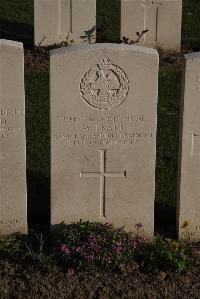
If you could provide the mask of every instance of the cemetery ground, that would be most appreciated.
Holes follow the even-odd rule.
[[[32,232],[26,240],[20,238],[20,244],[25,244],[21,253],[18,247],[18,242],[6,241],[0,242],[0,294],[2,298],[35,298],[39,297],[66,298],[166,298],[200,298],[200,246],[196,244],[191,246],[192,256],[192,269],[184,274],[156,267],[152,270],[145,268],[138,267],[139,263],[132,263],[111,273],[92,269],[78,271],[72,268],[64,269],[57,263],[57,259],[50,259],[52,252],[51,240],[48,231],[50,198],[50,132],[49,109],[49,60],[48,51],[42,48],[33,50],[33,0],[0,0],[0,38],[23,41],[25,49],[26,125],[27,131],[27,168],[28,190],[28,211],[29,227]],[[181,87],[181,54],[177,53],[172,54],[161,52],[160,65],[158,117],[157,150],[156,183],[155,231],[168,237],[175,238],[176,204],[176,189],[179,119],[179,110]],[[198,0],[183,0],[182,53],[200,51],[200,41],[199,37],[200,27],[199,17],[200,11]],[[109,42],[119,42],[119,9],[120,1],[114,0],[98,0],[97,5],[97,21],[99,25],[103,24],[105,29],[99,31],[98,41]],[[38,235],[40,240],[36,240]]]

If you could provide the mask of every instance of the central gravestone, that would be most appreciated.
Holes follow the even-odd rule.
[[[125,45],[100,44],[96,45],[74,47],[58,49],[51,52],[51,128],[52,132],[51,145],[51,186],[52,190],[51,217],[52,225],[58,224],[62,222],[69,223],[73,221],[83,220],[112,222],[117,226],[123,226],[132,231],[135,224],[141,221],[144,225],[145,231],[149,236],[153,236],[154,226],[154,187],[156,144],[156,125],[158,65],[158,55],[156,50]]]

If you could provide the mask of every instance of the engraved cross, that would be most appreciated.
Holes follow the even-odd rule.
[[[147,43],[153,43],[157,44],[158,42],[158,35],[157,31],[158,25],[158,13],[159,7],[163,4],[161,0],[144,0],[143,2],[142,0],[141,6],[144,7],[144,30],[149,30],[149,32],[148,33],[144,35],[144,42]]]
[[[59,0],[58,3],[58,9],[59,13],[58,20],[58,33],[61,34],[72,33],[73,28],[72,19],[72,11],[73,7],[72,4],[72,0],[67,0],[67,4],[66,2],[62,0]],[[67,7],[65,6],[66,4],[68,5]],[[67,8],[69,9],[66,9]]]
[[[100,178],[100,217],[106,217],[105,214],[105,178],[126,178],[126,171],[122,172],[106,172],[106,165],[105,167],[106,161],[106,151],[104,148],[103,150],[99,150],[100,152],[100,172],[80,172],[80,177],[83,178],[92,178],[96,177]]]

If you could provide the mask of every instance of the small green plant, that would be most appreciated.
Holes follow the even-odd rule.
[[[94,267],[103,270],[118,270],[121,266],[126,265],[134,261],[135,257],[136,248],[147,240],[146,236],[142,236],[142,225],[137,223],[135,227],[136,231],[134,234],[125,232],[123,228],[115,229],[112,224],[108,223],[103,224],[94,222],[94,223],[80,221],[80,222],[69,225],[63,230],[62,236],[59,247],[59,256],[60,260],[64,266],[69,267],[73,266],[79,269],[84,269]]]
[[[140,261],[144,267],[150,270],[154,269],[158,269],[162,271],[169,271],[167,270],[182,272],[189,270],[191,265],[190,256],[190,251],[188,247],[182,242],[170,239],[166,239],[158,235],[154,237],[153,242],[146,244],[146,246],[142,247],[138,250],[138,256]]]
[[[45,254],[44,247],[45,240],[44,239],[42,233],[39,235],[35,235],[36,239],[35,237],[34,247],[30,242],[29,245],[26,241],[25,245],[27,249],[27,252],[25,256],[25,260],[29,261],[31,264],[38,268],[42,270],[44,270],[48,267],[49,259],[50,261],[50,256],[48,256]]]
[[[139,43],[141,39],[149,30],[145,29],[147,30],[144,30],[140,32],[136,32],[137,38],[136,40],[133,40],[129,38],[123,36],[121,41],[119,42],[124,44],[133,45]]]
[[[153,241],[147,242],[148,238],[143,235],[143,229],[142,224],[139,223],[135,225],[135,233],[127,233],[123,228],[115,229],[112,224],[93,223],[80,221],[80,222],[68,225],[63,229],[59,244],[59,253],[58,255],[61,262],[65,267],[74,267],[78,269],[85,269],[93,267],[103,270],[118,270],[122,267],[132,263],[137,262],[140,267],[150,270],[158,269],[162,271],[174,271],[183,272],[190,269],[190,251],[185,243],[165,238],[158,235],[153,238]]]
[[[39,52],[41,54],[45,54],[49,52],[51,50],[63,47],[67,47],[73,45],[75,45],[75,41],[70,35],[70,33],[68,33],[64,40],[62,42],[53,44],[48,46],[44,46],[42,45],[45,39],[45,38],[41,40],[41,41],[38,46],[35,47],[35,50]]]

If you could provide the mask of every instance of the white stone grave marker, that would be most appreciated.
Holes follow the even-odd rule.
[[[121,38],[124,37],[129,38],[136,41],[138,37],[137,32],[141,33],[144,30],[150,30],[144,34],[140,40],[139,44],[150,47],[159,47],[165,50],[178,51],[180,50],[181,40],[181,32],[182,10],[182,0],[121,0]]]
[[[23,233],[27,233],[27,206],[26,177],[26,154],[25,121],[25,103],[24,80],[24,62],[23,45],[17,42],[4,40],[0,40],[0,234],[9,234],[18,232]]]
[[[35,39],[35,44],[38,46],[47,46],[73,40],[75,44],[84,43],[94,43],[96,39],[96,0],[34,0],[34,17]]]
[[[200,53],[194,53],[185,55],[185,67],[183,75],[183,86],[182,103],[181,114],[180,137],[179,164],[178,197],[177,216],[178,224],[179,238],[184,239],[190,238],[192,241],[200,240]],[[181,227],[185,221],[189,221],[189,225],[186,230]]]
[[[57,50],[51,52],[51,128],[52,132],[51,149],[51,219],[52,226],[64,222],[83,220],[111,222],[118,226],[123,226],[132,231],[136,223],[143,222],[147,235],[152,236],[154,231],[154,205],[156,138],[158,71],[158,55],[156,50],[141,47],[109,44],[98,44],[87,46],[74,46]]]

